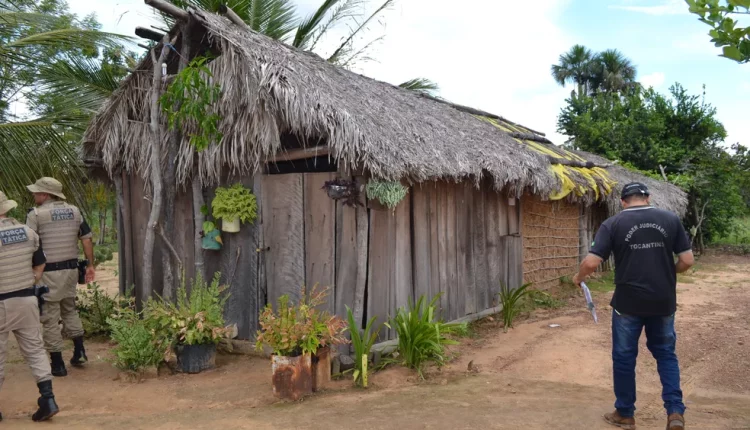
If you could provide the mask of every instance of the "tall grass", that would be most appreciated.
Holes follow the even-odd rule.
[[[501,290],[499,294],[502,307],[502,314],[504,326],[504,331],[506,332],[513,327],[513,322],[523,303],[523,300],[528,294],[527,288],[532,284],[528,283],[512,290],[508,285],[501,285]]]
[[[400,308],[391,323],[398,336],[398,353],[403,365],[416,370],[421,377],[423,377],[423,366],[428,362],[434,362],[440,366],[444,364],[446,360],[444,347],[448,345],[457,344],[457,342],[449,338],[448,335],[466,333],[467,329],[466,324],[457,324],[445,323],[437,319],[437,302],[440,297],[439,293],[430,302],[426,302],[425,297],[421,296],[416,303],[410,301],[408,309]]]
[[[355,385],[366,388],[368,384],[368,378],[369,374],[368,369],[370,351],[375,342],[379,330],[372,330],[374,324],[377,318],[373,317],[368,321],[363,333],[355,322],[351,309],[347,305],[347,317],[351,341],[355,354],[355,364],[353,377]]]

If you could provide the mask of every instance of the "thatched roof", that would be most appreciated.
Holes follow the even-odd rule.
[[[330,64],[316,55],[301,51],[235,25],[221,16],[191,10],[192,17],[205,28],[208,42],[222,53],[210,65],[215,81],[222,87],[222,96],[217,108],[221,121],[222,142],[199,154],[199,177],[207,185],[216,183],[227,168],[238,174],[254,174],[262,164],[281,151],[280,137],[284,132],[304,137],[308,140],[326,142],[338,163],[368,171],[374,177],[418,182],[438,179],[479,181],[489,176],[497,188],[519,195],[524,192],[591,203],[611,198],[611,182],[606,171],[584,163],[595,159],[573,154],[551,145],[544,135],[491,114],[455,105],[365,77]],[[93,120],[86,133],[87,152],[100,157],[109,173],[121,169],[146,176],[148,172],[149,140],[149,93],[151,86],[151,60],[147,57],[124,82]],[[184,185],[193,175],[194,152],[186,137],[180,144],[177,166],[177,180]],[[162,144],[170,135],[164,131]],[[681,212],[679,205],[668,207]]]

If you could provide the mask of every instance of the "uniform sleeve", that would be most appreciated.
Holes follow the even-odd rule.
[[[46,256],[43,250],[42,244],[42,240],[38,238],[38,246],[32,257],[32,267],[36,267],[46,263]]]
[[[607,224],[602,224],[599,229],[595,237],[594,243],[592,245],[589,251],[589,253],[593,254],[605,260],[609,259],[612,251],[612,246],[611,233],[609,228]]]
[[[677,233],[673,245],[673,253],[678,255],[693,250],[687,233],[681,221],[678,219],[676,220],[677,228],[676,227]]]
[[[93,237],[92,230],[84,218],[81,223],[79,229],[79,238],[82,239],[89,239]]]
[[[27,226],[33,230],[33,231],[38,232],[38,227],[36,210],[32,209],[27,213],[26,224]]]

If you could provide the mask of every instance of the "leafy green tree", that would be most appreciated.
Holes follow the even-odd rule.
[[[585,98],[569,98],[558,119],[558,131],[571,137],[568,144],[571,148],[599,154],[655,176],[665,177],[688,191],[690,201],[687,222],[700,242],[713,236],[724,234],[731,226],[732,219],[742,214],[746,209],[737,180],[742,174],[736,160],[722,148],[726,133],[723,126],[716,118],[716,109],[704,101],[704,96],[690,95],[680,84],[675,84],[667,97],[651,89],[637,89],[625,95],[602,93]]]
[[[569,51],[561,55],[559,59],[560,64],[551,66],[551,72],[554,79],[559,85],[564,86],[569,83],[577,85],[577,93],[579,97],[587,95],[591,90],[590,86],[592,74],[592,63],[595,57],[594,53],[583,45],[574,45]]]
[[[750,0],[685,0],[689,6],[690,12],[698,16],[700,21],[712,27],[709,33],[715,46],[723,49],[723,56],[740,63],[750,63],[750,26],[743,26],[737,18],[750,15]]]

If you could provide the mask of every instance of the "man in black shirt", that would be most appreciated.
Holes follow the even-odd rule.
[[[623,188],[621,196],[624,210],[601,225],[589,254],[582,263],[573,281],[578,285],[596,270],[599,265],[613,253],[615,258],[615,292],[611,302],[613,308],[612,321],[614,390],[616,395],[615,412],[605,415],[605,421],[625,429],[635,429],[634,417],[636,396],[635,369],[640,335],[645,326],[648,348],[657,361],[657,366],[663,388],[662,396],[668,419],[667,430],[684,430],[684,406],[680,386],[679,363],[675,352],[676,338],[674,323],[676,307],[676,274],[688,270],[694,263],[691,244],[679,218],[676,214],[650,206],[648,188],[642,183],[630,183]],[[676,264],[674,255],[679,256]]]

